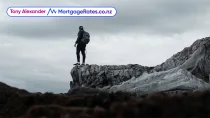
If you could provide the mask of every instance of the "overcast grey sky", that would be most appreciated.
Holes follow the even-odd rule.
[[[83,25],[85,29],[91,34],[91,41],[87,48],[87,63],[90,64],[108,65],[119,64],[138,64],[148,66],[154,66],[163,62],[174,54],[180,51],[185,47],[190,46],[195,40],[209,36],[210,24],[210,0],[123,0],[87,0],[70,0],[51,0],[48,2],[41,0],[0,0],[0,12],[1,16],[0,23],[0,80],[10,85],[28,90],[28,91],[33,92],[39,91],[44,92],[49,91],[57,93],[62,92],[67,92],[69,88],[69,81],[71,80],[70,71],[76,61],[76,54],[74,44],[78,30],[78,26]],[[114,6],[118,11],[116,16],[111,18],[24,18],[7,17],[5,10],[10,6],[16,6],[18,5],[22,6],[31,5],[51,5],[56,6],[61,5],[68,6]]]

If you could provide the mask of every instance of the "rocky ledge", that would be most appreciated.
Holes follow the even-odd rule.
[[[184,48],[183,50],[174,55],[163,63],[154,67],[147,67],[136,64],[122,65],[96,65],[76,66],[72,69],[70,73],[72,77],[73,81],[70,82],[70,88],[81,87],[98,88],[96,89],[105,90],[111,92],[123,91],[128,92],[132,92],[142,94],[148,94],[153,92],[166,91],[181,90],[192,91],[201,90],[209,88],[210,62],[210,37],[205,37],[207,38],[200,39],[196,41],[189,47]]]

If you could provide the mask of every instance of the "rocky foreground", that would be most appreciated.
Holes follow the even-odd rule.
[[[111,93],[103,92],[95,90],[94,92],[93,90],[87,91],[91,88],[76,88],[72,89],[70,93],[66,94],[40,93],[30,93],[17,89],[15,90],[6,85],[5,91],[1,91],[0,96],[0,118],[210,118],[210,101],[209,103],[210,95],[210,91],[198,92],[185,92],[173,95],[162,92],[141,96],[138,96],[134,94],[121,92]],[[10,89],[13,89],[11,93]]]
[[[59,94],[47,93],[29,93],[28,91],[9,86],[3,83],[0,83],[0,118],[210,118],[210,86],[209,82],[210,68],[210,38],[209,37],[198,40],[189,47],[186,48],[182,51],[174,55],[163,63],[154,67],[147,67],[136,64],[124,65],[115,66],[115,65],[104,66],[96,65],[88,65],[81,67],[77,66],[70,71],[73,79],[70,83],[70,90],[66,93]]]

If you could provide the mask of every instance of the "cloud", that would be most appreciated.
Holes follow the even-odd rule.
[[[82,25],[90,32],[94,35],[101,35],[121,33],[132,32],[140,32],[149,34],[168,35],[172,35],[178,33],[186,32],[190,30],[194,29],[202,24],[201,20],[209,18],[205,16],[208,14],[210,9],[208,6],[210,5],[210,1],[206,0],[196,1],[198,0],[184,0],[186,1],[178,0],[174,1],[162,0],[157,1],[151,0],[141,0],[133,2],[122,0],[120,4],[115,1],[107,0],[106,2],[93,0],[88,3],[93,3],[92,5],[114,6],[118,12],[116,16],[112,18],[56,18],[52,19],[48,18],[36,18],[37,20],[30,18],[24,18],[16,20],[12,20],[4,23],[0,31],[10,35],[16,36],[25,37],[29,39],[38,38],[46,38],[55,39],[62,38],[75,37],[78,30],[78,26]],[[53,5],[79,5],[84,6],[88,5],[87,2],[81,1],[74,1],[68,2],[67,0],[63,0],[57,3],[57,2],[52,0],[50,4]],[[45,1],[33,1],[29,3],[25,4],[24,0],[16,2],[12,1],[14,6],[19,4],[26,5],[49,5],[49,3]],[[7,5],[12,2],[8,0]]]
[[[40,92],[45,92],[49,90],[56,92],[60,91],[61,92],[66,92],[69,88],[69,84],[68,84],[71,79],[70,72],[71,67],[67,64],[75,59],[70,57],[72,56],[67,54],[72,52],[65,41],[61,42],[57,41],[50,41],[44,42],[41,40],[35,40],[31,41],[26,39],[22,39],[15,37],[5,37],[1,36],[0,55],[1,59],[0,64],[0,76],[1,74],[0,80],[12,85],[13,86],[17,86],[31,91],[35,91],[40,90]],[[60,47],[61,48],[57,48],[57,46]],[[39,86],[32,85],[34,84]]]

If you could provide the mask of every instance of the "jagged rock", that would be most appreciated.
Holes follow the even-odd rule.
[[[185,48],[180,52],[174,55],[163,63],[154,67],[145,67],[137,64],[121,65],[116,66],[116,65],[105,66],[93,65],[88,65],[80,67],[81,66],[74,67],[71,71],[71,75],[73,79],[71,83],[71,88],[83,86],[83,87],[98,88],[102,90],[107,90],[112,92],[121,91],[136,92],[142,94],[146,94],[152,92],[164,91],[171,90],[179,90],[192,91],[200,89],[204,89],[209,87],[208,80],[209,82],[210,66],[210,36],[196,41],[189,47]]]
[[[185,48],[180,52],[174,55],[163,63],[154,67],[154,70],[160,72],[158,71],[163,71],[171,69],[182,65],[185,63],[189,63],[187,68],[186,66],[185,69],[189,71],[194,75],[199,78],[203,79],[204,81],[208,82],[209,80],[208,81],[210,70],[210,37],[207,37],[196,41],[189,47]],[[191,57],[194,56],[194,58]]]
[[[196,77],[186,70],[177,68],[176,68],[165,71],[157,72],[155,73],[145,74],[137,78],[133,78],[127,81],[126,81],[119,85],[110,86],[109,91],[110,92],[124,91],[127,92],[137,93],[140,95],[148,94],[158,92],[165,91],[180,90],[185,91],[204,90],[208,88],[210,88],[210,85],[204,81]]]
[[[73,79],[74,80],[70,82],[71,89],[77,86],[83,86],[81,85],[88,87],[99,88],[107,86],[111,86],[119,84],[124,81],[126,81],[133,77],[138,77],[140,76],[145,72],[151,73],[149,72],[154,68],[149,67],[145,67],[140,65],[134,65],[130,64],[128,65],[123,65],[115,66],[117,65],[110,66],[106,65],[104,66],[94,65],[78,66],[74,67],[71,71],[71,75]]]

